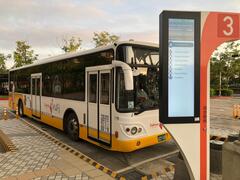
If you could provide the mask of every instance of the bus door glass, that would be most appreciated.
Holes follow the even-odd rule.
[[[88,106],[88,137],[90,138],[106,145],[111,145],[111,98],[110,100],[111,94],[111,70],[104,70],[100,71],[94,71],[88,72]]]
[[[87,104],[88,112],[88,136],[93,138],[98,139],[98,92],[98,73],[96,72],[89,72],[88,75],[88,106]]]
[[[111,110],[110,103],[111,105],[110,96],[111,98],[110,89],[111,86],[110,81],[111,83],[110,75],[111,71],[109,70],[107,71],[100,71],[99,82],[99,95],[100,93],[99,100],[99,139],[107,143],[110,143],[111,137]]]
[[[31,105],[32,111],[32,115],[38,118],[40,118],[41,114],[41,92],[42,94],[41,90],[42,78],[41,74],[32,74],[31,77],[31,95],[32,107]]]

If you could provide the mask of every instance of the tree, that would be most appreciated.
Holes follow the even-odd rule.
[[[63,51],[67,53],[68,52],[75,52],[80,49],[81,49],[82,40],[80,38],[72,37],[69,39],[63,39],[63,44],[61,48]]]
[[[37,60],[38,56],[38,54],[34,54],[34,50],[32,50],[30,45],[28,45],[26,41],[16,41],[16,49],[13,54],[14,60],[14,67],[20,67],[24,65],[31,64],[33,63],[33,61]]]
[[[0,53],[0,73],[5,73],[7,71],[6,66],[6,62],[10,57],[11,59],[11,54],[5,55],[2,53]]]
[[[239,55],[240,53],[240,45],[239,43],[234,41],[235,42],[230,42],[228,43],[222,48],[215,53],[211,59],[211,87],[216,88],[216,86],[219,90],[219,95],[221,95],[221,91],[222,87],[227,88],[236,81],[237,83],[237,78],[239,83],[240,83],[239,79],[240,77],[240,58],[239,56],[235,57],[234,55]]]
[[[104,31],[99,33],[94,32],[94,34],[93,41],[95,42],[95,46],[97,47],[106,45],[117,42],[120,38],[119,36],[115,35],[110,35],[108,32]]]

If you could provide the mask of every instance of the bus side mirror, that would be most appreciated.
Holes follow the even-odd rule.
[[[133,63],[134,57],[134,53],[132,47],[133,46],[126,46],[125,49],[126,63],[131,64]]]
[[[121,67],[123,71],[124,75],[124,79],[125,87],[126,90],[133,90],[134,86],[133,85],[133,73],[131,67],[127,64],[121,61],[115,60],[113,60],[112,63],[113,67]]]

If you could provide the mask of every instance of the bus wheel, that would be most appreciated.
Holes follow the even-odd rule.
[[[19,116],[22,117],[24,116],[24,112],[23,105],[22,101],[20,100],[18,104],[18,106]]]
[[[76,113],[70,113],[67,120],[68,120],[67,123],[68,121],[67,126],[67,132],[71,140],[72,139],[73,141],[77,141],[79,138],[79,128],[78,119],[76,115],[74,114]]]

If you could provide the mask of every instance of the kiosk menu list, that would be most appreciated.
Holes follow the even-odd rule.
[[[169,32],[168,47],[168,117],[194,117],[194,19],[180,19],[170,18],[168,21],[169,26],[168,28]]]

